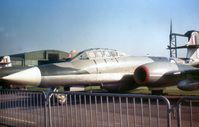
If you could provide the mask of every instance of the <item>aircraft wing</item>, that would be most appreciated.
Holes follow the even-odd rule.
[[[168,49],[176,49],[189,48],[199,48],[199,45],[185,45],[181,46],[173,47],[168,46]]]

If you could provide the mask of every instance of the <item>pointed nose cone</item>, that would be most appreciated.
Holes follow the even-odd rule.
[[[6,81],[12,83],[10,84],[19,85],[29,85],[36,86],[40,85],[41,79],[41,73],[38,67],[33,67],[25,70],[19,71],[15,73],[10,74],[1,78],[2,79]]]

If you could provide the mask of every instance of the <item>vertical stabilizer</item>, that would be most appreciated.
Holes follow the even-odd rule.
[[[4,56],[0,62],[0,68],[7,67],[11,67],[12,65],[11,61],[10,56]]]
[[[187,44],[188,48],[187,46],[187,58],[188,58],[190,63],[199,62],[199,46],[198,48],[199,44],[199,32],[193,31],[190,35],[189,40]]]

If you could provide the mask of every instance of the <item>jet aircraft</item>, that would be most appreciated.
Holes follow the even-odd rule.
[[[185,59],[174,58],[158,57],[151,57],[129,56],[122,52],[115,50],[102,48],[88,49],[78,53],[72,53],[77,55],[73,57],[68,59],[64,62],[55,63],[30,67],[11,67],[11,62],[9,56],[5,56],[0,63],[4,66],[0,70],[0,85],[7,89],[10,85],[20,86],[33,85],[31,86],[44,87],[51,88],[52,91],[61,86],[64,86],[65,90],[69,90],[70,87],[78,86],[82,87],[87,86],[97,85],[109,91],[125,91],[134,89],[141,86],[147,86],[153,93],[157,93],[162,92],[163,88],[170,86],[177,85],[179,89],[184,90],[195,90],[199,89],[199,31],[188,31],[185,35],[177,34],[177,35],[189,37],[186,46],[176,47],[173,48],[187,48],[187,55]],[[172,24],[171,22],[170,33],[170,38],[172,34]],[[171,49],[174,47],[167,47]]]
[[[169,58],[161,57],[151,57],[129,56],[122,52],[115,50],[99,48],[90,49],[80,52],[74,57],[64,62],[59,63],[55,63],[37,66],[31,67],[9,67],[0,69],[0,83],[5,87],[10,85],[14,85],[23,86],[30,85],[40,87],[57,88],[63,85],[67,89],[73,86],[85,86],[98,85],[107,90],[112,91],[124,91],[134,89],[141,86],[146,86],[153,91],[161,91],[164,87],[176,85],[177,84],[179,89],[186,90],[194,90],[199,89],[199,69],[195,67],[189,65],[170,62]]]

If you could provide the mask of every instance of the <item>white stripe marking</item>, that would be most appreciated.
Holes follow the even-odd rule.
[[[1,116],[0,117],[1,118],[15,121],[20,122],[31,124],[35,124],[35,122],[24,120],[11,117]]]

